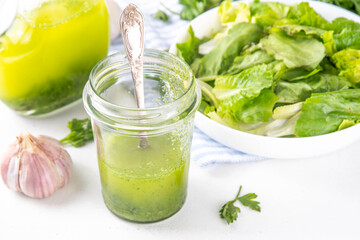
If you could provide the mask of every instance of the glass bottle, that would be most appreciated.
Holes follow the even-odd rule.
[[[104,0],[19,0],[16,17],[10,27],[0,37],[0,99],[9,107],[24,116],[37,116],[52,113],[80,99],[85,84],[94,65],[107,55],[109,44],[109,18],[107,8]]]

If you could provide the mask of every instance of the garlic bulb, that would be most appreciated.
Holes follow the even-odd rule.
[[[71,176],[72,166],[72,161],[69,155],[58,140],[47,136],[41,135],[35,137],[28,133],[18,135],[16,141],[11,144],[3,157],[0,161],[0,170],[1,176],[5,184],[11,189],[15,191],[21,192],[26,195],[35,198],[43,198],[49,196],[69,182]]]

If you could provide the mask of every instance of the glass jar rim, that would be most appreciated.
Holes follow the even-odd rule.
[[[182,68],[187,75],[186,78],[191,82],[189,84],[181,95],[172,101],[155,107],[141,108],[123,106],[112,103],[101,97],[96,88],[96,82],[111,71],[121,68],[131,71],[125,51],[118,52],[108,56],[95,65],[90,74],[89,80],[84,89],[83,95],[84,107],[89,114],[97,119],[112,125],[118,125],[118,123],[122,123],[122,127],[127,124],[146,127],[150,125],[160,125],[170,119],[177,117],[191,108],[189,113],[197,109],[200,103],[201,97],[201,91],[189,66],[182,59],[171,53],[165,51],[153,49],[145,49],[144,54],[144,66],[147,60],[155,60],[158,55],[170,59]],[[116,61],[109,64],[106,62],[112,59]],[[181,111],[174,111],[175,108],[179,109],[179,106]],[[140,119],[142,123],[136,124],[138,123]]]

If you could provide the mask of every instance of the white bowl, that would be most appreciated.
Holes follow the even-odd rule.
[[[354,142],[360,138],[360,124],[351,127],[337,132],[313,137],[295,138],[281,138],[262,136],[242,132],[226,126],[212,120],[198,111],[195,120],[196,126],[207,135],[217,141],[231,148],[247,153],[260,156],[272,158],[299,158],[312,157],[332,152],[344,147]],[[207,36],[220,28],[219,18],[217,8],[216,8],[202,14],[190,23],[197,37],[201,38]],[[327,3],[312,1],[308,1],[311,7],[329,21],[339,17],[343,17],[360,23],[360,16],[344,9]],[[188,26],[179,32],[178,37],[170,48],[170,53],[177,54],[176,43],[183,43],[187,38]],[[302,1],[290,0],[279,0],[276,2],[292,5]],[[263,1],[261,2],[270,2],[271,0]]]

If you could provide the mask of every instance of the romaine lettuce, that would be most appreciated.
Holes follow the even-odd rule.
[[[360,120],[360,89],[349,89],[340,91],[314,94],[304,102],[301,114],[295,125],[295,134],[299,137],[304,137],[320,135],[337,131],[344,120],[352,121],[356,121]]]
[[[180,43],[176,44],[178,52],[178,56],[179,56],[185,60],[189,65],[193,63],[193,62],[196,58],[200,57],[199,50],[198,51],[201,40],[195,36],[194,32],[190,24],[188,31],[188,40],[182,43]]]
[[[279,98],[278,103],[295,103],[303,101],[310,97],[312,93],[316,93],[327,92],[346,89],[350,88],[351,84],[347,80],[346,78],[335,75],[320,73],[307,78],[302,80],[291,82],[285,81],[283,80],[276,82],[275,93]]]
[[[266,64],[274,61],[275,59],[271,56],[266,53],[267,52],[263,50],[259,50],[252,53],[236,57],[231,67],[228,72],[230,74],[236,74],[240,72],[245,69],[255,66],[259,64]]]
[[[290,8],[289,6],[284,4],[273,2],[260,3],[259,1],[255,1],[251,6],[250,8],[252,17],[251,21],[255,23],[261,27],[265,29],[270,26],[273,26],[275,22],[276,22],[286,17]]]
[[[229,113],[236,119],[245,123],[251,123],[264,122],[268,121],[272,113],[273,108],[277,98],[272,89],[273,81],[273,71],[266,65],[260,65],[244,70],[240,74],[220,77],[215,80],[215,86],[213,91],[216,97],[220,100],[219,109],[220,114]]]
[[[264,48],[269,54],[274,56],[278,60],[283,60],[288,68],[305,67],[311,69],[315,69],[323,59],[325,56],[325,49],[322,43],[318,40],[313,38],[291,37],[286,34],[283,30],[275,28],[273,29],[268,37],[261,39],[260,43],[262,44]]]
[[[204,56],[201,60],[198,65],[198,69],[196,69],[196,76],[211,76],[220,74],[226,71],[231,65],[234,59],[240,52],[244,46],[250,43],[257,43],[263,36],[261,29],[257,25],[250,23],[239,23],[232,27],[227,36],[222,39],[211,51],[210,53]]]
[[[346,49],[341,51],[340,51],[333,55],[332,58],[333,62],[336,64],[337,68],[341,70],[340,75],[340,76],[344,76],[357,87],[360,83],[360,50],[350,49]]]
[[[278,21],[277,21],[275,25],[290,24],[300,25],[313,27],[323,29],[329,29],[330,27],[330,23],[317,13],[310,7],[308,2],[301,2],[301,3],[291,6],[288,13],[286,17]]]
[[[249,6],[245,3],[240,3],[234,4],[233,5],[231,0],[228,0],[223,2],[220,6],[218,11],[219,13],[220,18],[220,22],[224,24],[227,23],[231,23],[235,22],[236,23],[245,22],[249,22],[250,18],[250,10]]]

